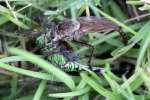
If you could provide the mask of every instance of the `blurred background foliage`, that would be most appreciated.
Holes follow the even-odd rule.
[[[114,100],[149,100],[150,96],[149,77],[150,52],[149,48],[150,38],[149,31],[150,33],[149,8],[149,0],[87,0],[0,0],[0,68],[0,100],[58,100],[55,98],[60,98],[66,100],[94,100],[103,100],[107,99]],[[81,16],[90,16],[105,17],[112,21],[122,28],[122,30],[128,38],[128,44],[126,45],[123,44],[121,37],[118,32],[112,32],[106,35],[104,35],[97,33],[89,33],[84,37],[82,39],[96,47],[91,65],[104,68],[106,71],[101,74],[96,74],[93,72],[88,70],[79,73],[79,76],[72,76],[67,74],[44,61],[38,57],[25,51],[30,51],[37,46],[33,43],[37,34],[45,32],[47,23],[51,23],[51,21],[56,20],[61,21],[67,18],[71,19],[75,19]],[[73,51],[83,57],[84,64],[87,64],[88,55],[90,51],[87,47],[76,44],[72,42],[67,42],[73,49]],[[23,49],[24,51],[16,49],[8,49],[9,46]],[[40,69],[36,66],[34,65],[38,65]],[[40,72],[42,68],[44,71]],[[25,63],[26,61],[31,63]]]

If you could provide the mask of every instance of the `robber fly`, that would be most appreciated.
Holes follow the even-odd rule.
[[[116,24],[106,18],[102,17],[103,18],[99,18],[92,16],[94,17],[90,16],[92,17],[80,17],[75,20],[73,20],[67,19],[61,22],[56,25],[51,33],[47,33],[47,39],[51,39],[48,42],[54,43],[60,40],[66,39],[73,40],[77,40],[82,36],[87,33],[92,32],[104,32],[108,31],[106,32],[116,31],[120,31],[120,27]]]
[[[58,48],[59,42],[61,40],[66,40],[64,39],[72,40],[76,42],[81,43],[81,44],[86,45],[92,48],[91,57],[93,54],[94,47],[92,45],[85,43],[81,41],[79,41],[79,38],[85,34],[91,32],[105,32],[107,31],[108,33],[113,31],[117,31],[120,32],[121,35],[125,44],[126,40],[122,33],[121,34],[120,28],[119,26],[106,18],[103,17],[99,18],[92,16],[90,17],[80,17],[75,20],[68,19],[64,19],[66,20],[60,22],[55,25],[53,25],[53,28],[49,29],[52,31],[49,31],[42,37],[44,40],[45,47],[50,48]],[[90,56],[89,62],[91,62],[91,58]]]

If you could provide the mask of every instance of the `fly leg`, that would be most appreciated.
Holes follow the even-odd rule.
[[[73,38],[73,42],[80,43],[78,44],[84,45],[92,49],[91,50],[90,56],[88,62],[88,64],[91,70],[91,64],[94,51],[95,47],[90,44],[86,43],[82,41],[74,40]]]
[[[128,38],[126,34],[120,29],[116,31],[119,32],[119,33],[122,38],[122,40],[125,46],[126,45],[128,44]]]
[[[128,38],[126,34],[121,30],[121,27],[120,27],[116,29],[114,29],[108,30],[108,31],[104,33],[104,35],[112,32],[118,32],[120,35],[122,39],[123,44],[126,45],[128,44]]]

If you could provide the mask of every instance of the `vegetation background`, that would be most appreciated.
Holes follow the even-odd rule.
[[[107,99],[114,100],[150,100],[150,81],[149,77],[150,53],[150,49],[149,45],[150,41],[150,22],[149,18],[150,4],[148,0],[111,0],[0,0],[0,70],[0,100],[55,100],[59,99],[68,100],[103,100]],[[72,76],[55,67],[35,54],[29,53],[31,50],[32,41],[34,41],[32,35],[44,31],[46,19],[50,21],[54,19],[60,20],[64,20],[64,18],[74,19],[81,16],[95,16],[99,17],[102,16],[107,18],[115,23],[122,28],[122,30],[128,38],[128,44],[124,45],[118,32],[112,32],[106,35],[104,35],[97,33],[89,33],[82,39],[96,47],[95,50],[92,62],[92,66],[103,67],[105,71],[97,74],[94,72],[87,69],[83,71],[79,72],[79,76]],[[84,57],[82,60],[86,64],[90,50],[84,46],[70,42],[67,43],[73,48],[74,52]]]

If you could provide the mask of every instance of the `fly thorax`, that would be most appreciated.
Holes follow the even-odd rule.
[[[74,34],[78,29],[79,31],[80,25],[81,24],[77,21],[73,20],[66,20],[62,22],[57,25],[58,32],[59,38],[68,38],[66,37],[71,38],[72,38]]]

